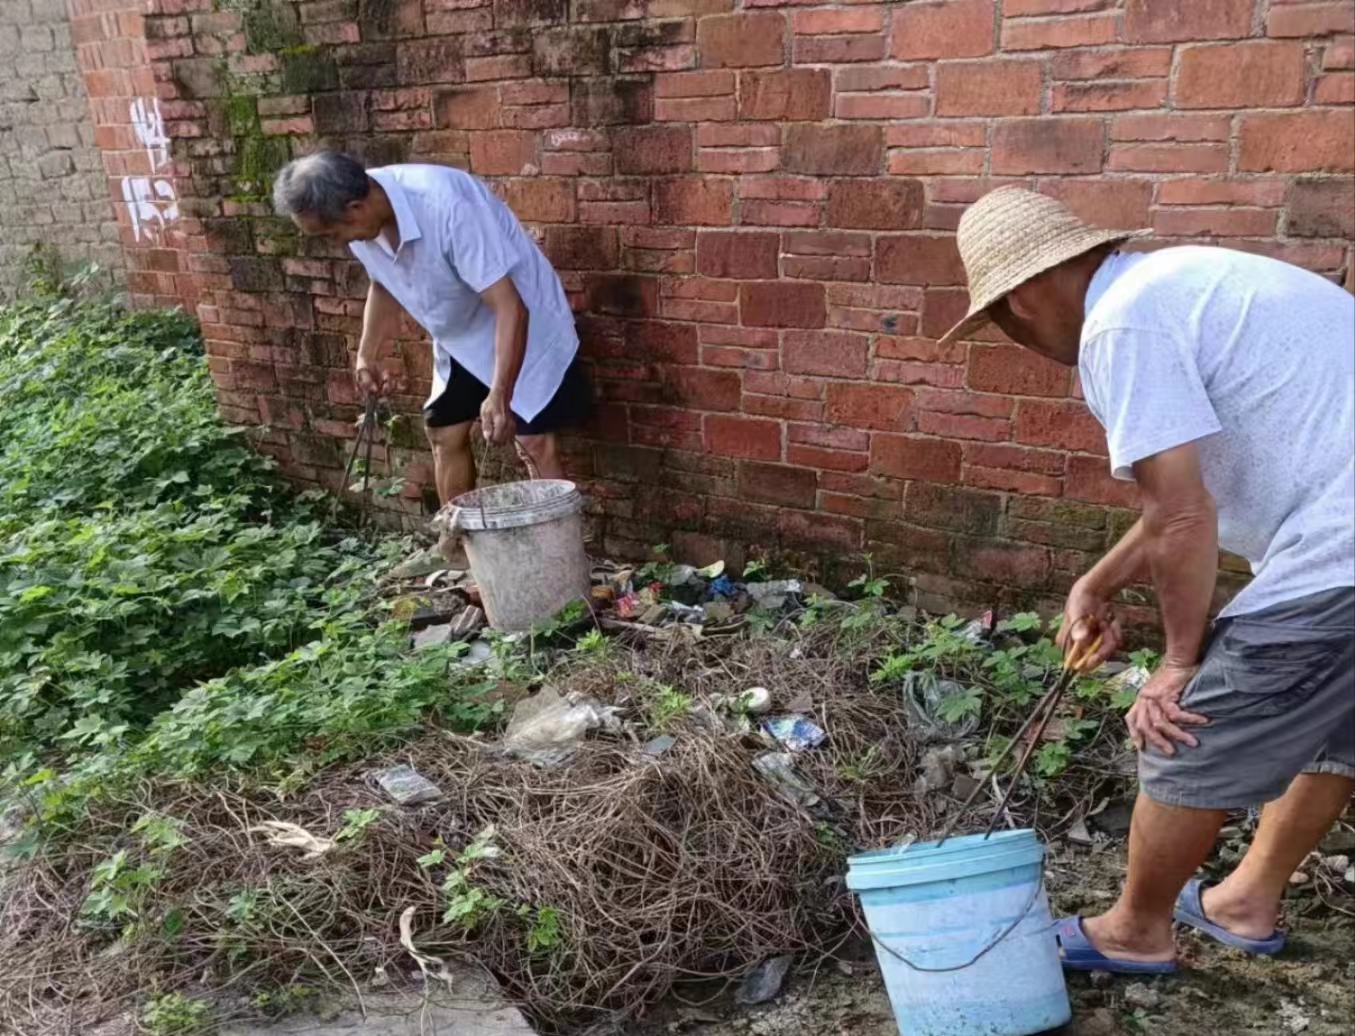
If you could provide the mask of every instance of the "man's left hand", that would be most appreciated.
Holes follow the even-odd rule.
[[[1150,745],[1165,755],[1175,755],[1175,741],[1195,748],[1199,741],[1184,727],[1202,725],[1208,722],[1206,717],[1181,709],[1179,701],[1186,687],[1197,671],[1198,666],[1183,666],[1165,661],[1150,678],[1138,694],[1134,704],[1126,715],[1126,721],[1131,737],[1140,752]]]
[[[485,440],[491,444],[502,445],[512,440],[515,433],[515,420],[510,410],[508,400],[503,395],[491,392],[482,405],[480,414],[482,430]]]

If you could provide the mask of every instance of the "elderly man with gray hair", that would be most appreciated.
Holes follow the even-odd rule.
[[[351,156],[324,150],[286,165],[275,182],[274,206],[306,232],[347,244],[370,278],[355,368],[356,381],[364,395],[383,394],[398,386],[397,366],[381,350],[395,336],[402,308],[430,334],[434,355],[432,391],[424,407],[426,429],[433,451],[437,489],[442,504],[474,488],[476,475],[470,433],[478,418],[486,441],[503,444],[515,437],[535,477],[562,477],[557,432],[587,417],[592,391],[576,356],[579,342],[572,314],[557,273],[511,211],[481,181],[460,170],[435,165],[405,164],[367,170]]]

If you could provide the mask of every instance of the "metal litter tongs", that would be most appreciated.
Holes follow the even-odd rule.
[[[1059,675],[1054,684],[1042,697],[1019,729],[992,764],[994,774],[1034,724],[1034,729],[1012,773],[1008,789],[994,812],[984,833],[985,840],[990,836],[1007,806],[1036,747],[1040,742],[1064,694],[1076,678],[1087,671],[1088,664],[1097,654],[1103,644],[1103,636],[1098,636],[1081,654],[1075,650],[1065,657]],[[935,845],[939,848],[947,840],[985,785],[986,781],[979,781],[943,830]],[[1079,619],[1075,626],[1085,620]]]
[[[349,482],[359,450],[365,445],[364,466],[360,496],[359,527],[365,525],[370,497],[371,458],[378,425],[378,400],[374,393],[367,396],[364,412],[357,425],[358,429],[344,472],[341,493],[334,498],[334,510],[336,514],[339,497],[348,490]]]

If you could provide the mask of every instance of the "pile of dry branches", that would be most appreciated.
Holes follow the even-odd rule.
[[[634,1016],[688,978],[736,978],[772,953],[830,951],[850,928],[854,909],[841,881],[846,853],[934,831],[945,799],[913,794],[921,754],[896,695],[869,685],[868,670],[895,631],[852,636],[830,625],[792,636],[632,642],[620,637],[586,660],[573,655],[549,677],[555,686],[621,707],[628,731],[590,736],[567,764],[544,770],[505,756],[494,740],[432,732],[393,757],[330,772],[293,799],[259,788],[163,784],[120,792],[83,820],[64,846],[11,873],[0,913],[0,1014],[30,1036],[69,1031],[133,1006],[151,990],[197,989],[229,1010],[250,1008],[246,993],[326,980],[362,993],[374,981],[415,982],[433,958],[467,957],[490,969],[543,1030],[560,1031],[594,1021]],[[752,734],[712,729],[687,714],[666,727],[676,740],[659,756],[646,751],[653,695],[678,687],[695,707],[756,685],[769,689],[775,709],[802,711],[830,734],[823,747],[796,755],[796,766],[821,799],[811,810],[790,801],[752,766],[767,745]],[[441,846],[450,859],[491,823],[498,852],[467,871],[469,883],[493,902],[470,925],[446,919],[445,862],[428,863]],[[102,927],[82,912],[95,868],[123,850],[127,865],[153,868],[155,879],[129,891],[130,914]],[[438,803],[395,807],[369,782],[372,769],[408,761],[445,792]],[[148,814],[178,822],[176,845],[154,851],[131,829]],[[334,840],[353,810],[380,810],[365,828],[346,840]],[[270,822],[289,824],[318,841],[283,845],[265,829]],[[547,909],[559,930],[533,947],[529,934]]]

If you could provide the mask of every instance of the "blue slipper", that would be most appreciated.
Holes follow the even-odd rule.
[[[1177,899],[1174,912],[1175,920],[1210,936],[1222,944],[1256,955],[1272,955],[1279,952],[1286,945],[1286,934],[1277,929],[1267,939],[1254,939],[1238,935],[1208,920],[1202,904],[1203,882],[1198,879],[1191,879],[1182,890]]]
[[[1103,971],[1116,974],[1145,974],[1149,975],[1174,973],[1177,969],[1175,962],[1142,962],[1109,958],[1096,949],[1087,937],[1080,917],[1075,916],[1062,919],[1057,922],[1054,929],[1062,951],[1062,964],[1065,969],[1081,971]]]

